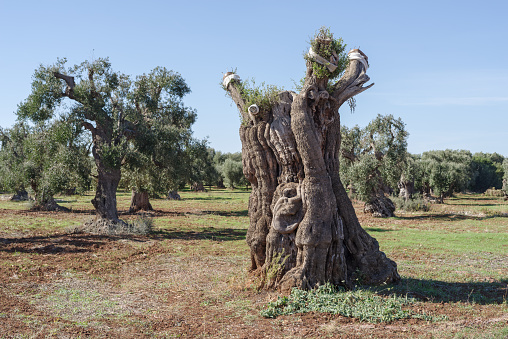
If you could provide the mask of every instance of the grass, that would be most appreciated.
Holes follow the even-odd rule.
[[[214,190],[207,192],[181,191],[182,201],[152,199],[153,232],[149,236],[111,237],[65,234],[66,227],[78,225],[90,216],[92,195],[65,197],[57,197],[61,205],[71,208],[73,213],[30,212],[23,209],[23,203],[0,201],[0,300],[4,300],[6,308],[0,307],[1,328],[22,330],[29,337],[49,337],[63,332],[72,337],[84,336],[141,337],[176,336],[191,332],[206,337],[261,333],[270,336],[317,337],[321,335],[361,335],[377,337],[386,336],[381,327],[360,327],[355,321],[329,315],[334,313],[375,324],[388,321],[418,337],[502,337],[507,333],[508,295],[508,219],[508,204],[504,200],[480,195],[458,195],[424,212],[399,212],[395,218],[372,218],[361,212],[361,204],[355,204],[362,225],[379,243],[382,250],[397,263],[402,280],[399,284],[367,288],[359,287],[352,292],[322,291],[315,295],[294,291],[295,295],[286,299],[275,293],[259,291],[247,273],[250,264],[249,249],[245,241],[249,221],[247,210],[249,191]],[[139,216],[124,214],[130,204],[130,192],[118,192],[118,203],[121,219],[134,222]],[[259,314],[270,309],[275,319],[264,318]],[[438,321],[431,327],[425,327],[426,321]],[[339,299],[346,307],[338,313]],[[14,337],[11,332],[5,331],[7,337]],[[5,327],[12,322],[18,327]],[[356,300],[349,304],[343,300]]]

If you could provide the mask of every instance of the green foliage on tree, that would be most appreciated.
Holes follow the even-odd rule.
[[[502,189],[505,193],[506,196],[508,196],[508,158],[506,158],[503,160],[502,167],[504,172],[503,177],[503,184]]]
[[[215,150],[207,146],[207,141],[203,140],[199,141],[195,139],[188,149],[190,165],[188,183],[192,184],[197,183],[202,183],[211,186],[215,184],[220,174],[218,173],[214,163],[214,156]]]
[[[24,191],[26,187],[26,183],[24,179],[24,174],[23,165],[25,160],[24,149],[24,142],[30,132],[29,126],[22,123],[17,123],[10,129],[0,129],[1,142],[0,157],[0,189],[3,191],[15,192],[20,191]]]
[[[350,185],[359,199],[366,202],[370,200],[377,194],[396,188],[402,172],[406,166],[407,150],[407,140],[408,134],[405,129],[405,125],[400,118],[396,119],[391,115],[384,116],[379,115],[363,129],[358,126],[351,128],[341,127],[342,134],[341,153],[341,177],[345,185]]]
[[[134,110],[138,116],[135,124],[136,128],[136,134],[129,142],[130,151],[125,159],[125,170],[123,171],[124,181],[129,188],[137,192],[147,192],[153,196],[158,196],[177,189],[181,183],[186,181],[192,171],[190,171],[191,151],[200,143],[192,138],[191,125],[195,122],[196,114],[194,110],[184,106],[182,99],[190,90],[180,75],[161,67],[158,67],[151,72],[137,77],[134,83],[131,98]],[[142,119],[143,123],[138,122]]]
[[[12,128],[5,133],[2,148],[0,170],[5,187],[15,191],[25,187],[30,188],[35,198],[35,208],[46,209],[58,208],[53,199],[54,195],[68,190],[83,191],[90,185],[91,160],[88,155],[87,140],[71,121],[60,119],[47,124],[38,124],[30,127],[27,123],[19,122]]]
[[[234,160],[228,157],[222,165],[222,173],[224,177],[224,181],[227,186],[228,187],[233,189],[243,183],[244,183],[244,176],[243,172],[242,163]]]
[[[347,53],[345,53],[346,44],[344,44],[342,38],[335,38],[329,28],[325,27],[321,27],[320,29],[311,40],[311,49],[322,58],[328,61],[332,61],[338,67],[332,71],[326,67],[328,66],[315,61],[309,54],[305,53],[305,59],[311,61],[314,72],[318,78],[322,78],[326,77],[331,80],[339,77],[344,71],[347,65],[348,61]]]
[[[219,151],[215,151],[214,160],[215,167],[217,171],[220,175],[220,181],[224,183],[228,187],[233,189],[241,185],[247,185],[248,183],[243,173],[242,158],[241,152],[233,153],[223,153]]]
[[[434,194],[438,195],[441,202],[443,202],[443,198],[451,195],[455,192],[459,192],[467,188],[472,178],[472,156],[471,152],[464,150],[448,150],[441,150],[424,152],[421,159],[424,170],[424,184],[431,188]]]
[[[486,153],[480,152],[474,154],[472,158],[472,178],[470,186],[471,191],[482,193],[488,189],[493,187],[497,189],[501,189],[504,172],[502,165],[504,158],[503,156],[496,153]]]
[[[424,177],[424,170],[423,165],[421,161],[421,155],[417,154],[412,154],[408,153],[406,158],[403,164],[401,176],[401,181],[406,180],[412,182],[416,191],[421,191],[423,183]]]
[[[97,188],[95,198],[91,201],[96,209],[98,219],[118,221],[118,214],[116,208],[116,192],[121,176],[121,167],[130,162],[131,168],[143,169],[152,165],[147,163],[148,158],[155,166],[164,167],[168,162],[168,154],[179,140],[190,133],[189,128],[195,119],[195,111],[183,106],[182,97],[191,91],[181,76],[162,67],[158,67],[149,73],[139,76],[133,81],[129,76],[113,71],[109,59],[100,59],[86,62],[67,68],[65,59],[59,59],[54,65],[46,66],[41,65],[35,72],[32,85],[32,92],[24,102],[19,106],[18,115],[20,119],[28,119],[35,123],[46,123],[63,112],[81,129],[87,129],[92,134],[92,151],[97,171]]]

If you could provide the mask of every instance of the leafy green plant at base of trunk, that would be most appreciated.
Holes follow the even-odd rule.
[[[289,296],[278,297],[276,301],[268,303],[265,309],[260,312],[263,317],[274,318],[280,315],[285,315],[312,312],[338,314],[349,317],[372,323],[389,322],[399,319],[415,318],[430,321],[446,320],[444,317],[437,317],[424,313],[417,313],[413,311],[403,309],[403,306],[407,306],[415,303],[414,299],[406,297],[399,297],[395,296],[387,298],[379,296],[368,290],[357,290],[347,291],[342,288],[336,288],[329,284],[325,284],[315,289],[306,291],[294,288]]]

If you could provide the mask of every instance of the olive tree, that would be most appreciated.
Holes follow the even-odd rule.
[[[237,106],[242,118],[240,133],[244,174],[252,186],[249,202],[249,213],[250,223],[247,234],[247,241],[251,251],[251,269],[262,276],[267,288],[275,287],[286,290],[296,287],[307,289],[328,282],[333,284],[351,286],[356,278],[362,278],[364,283],[381,283],[399,280],[396,264],[381,252],[377,241],[368,234],[360,225],[353,207],[339,178],[339,159],[341,138],[339,108],[351,98],[372,86],[362,87],[370,78],[366,75],[368,60],[365,54],[357,49],[345,53],[345,46],[341,39],[337,39],[326,29],[321,29],[312,41],[309,52],[306,56],[306,75],[299,93],[288,91],[277,92],[274,88],[249,88],[236,73],[228,72],[223,76],[223,86]]]
[[[500,190],[502,186],[503,172],[502,164],[505,157],[496,153],[487,153],[479,152],[472,155],[472,166],[473,176],[469,186],[472,191],[483,193],[488,189],[493,187]]]
[[[233,189],[237,186],[241,185],[244,181],[245,176],[244,178],[242,163],[241,161],[236,161],[229,157],[228,157],[221,166],[221,170],[226,186]]]
[[[357,126],[351,129],[342,126],[342,141],[341,156],[343,169],[341,172],[346,181],[350,183],[352,188],[359,199],[365,202],[364,211],[379,217],[394,217],[395,206],[386,194],[396,189],[401,177],[407,156],[407,140],[408,134],[405,130],[405,125],[400,118],[396,119],[391,115],[384,116],[379,115],[362,130]]]
[[[86,229],[99,233],[117,233],[127,229],[125,223],[119,219],[116,202],[116,191],[121,178],[121,168],[129,157],[129,153],[149,151],[150,140],[157,138],[152,128],[159,119],[176,123],[186,119],[185,114],[193,117],[194,113],[182,108],[181,99],[189,90],[181,76],[163,68],[157,68],[148,76],[140,76],[134,84],[129,76],[113,71],[109,60],[100,58],[91,62],[87,61],[72,67],[66,67],[66,59],[59,59],[55,64],[48,66],[41,65],[34,73],[31,94],[18,108],[18,116],[23,119],[29,119],[35,122],[47,121],[58,115],[59,111],[65,111],[73,120],[78,122],[80,128],[88,130],[92,138],[92,153],[97,170],[97,188],[92,203],[96,211],[96,218],[87,225]],[[179,112],[166,120],[165,115],[173,109]],[[152,153],[150,157],[157,162],[157,156]],[[165,140],[158,140],[163,148]],[[144,140],[137,144],[132,140]]]
[[[506,158],[503,160],[502,167],[504,172],[503,179],[503,184],[502,189],[504,192],[505,196],[508,196],[508,158]]]
[[[127,155],[125,160],[129,185],[132,190],[130,212],[141,210],[151,210],[152,208],[149,202],[149,195],[161,195],[177,189],[181,182],[185,182],[189,175],[191,157],[200,142],[193,140],[191,128],[196,119],[196,111],[185,106],[182,99],[186,94],[190,93],[190,89],[180,75],[161,67],[157,67],[149,73],[137,77],[134,83],[131,98],[133,105],[132,109],[137,117],[135,136],[128,142],[131,150]],[[142,123],[137,119],[143,119]]]
[[[177,143],[176,139],[171,148],[164,149],[165,157],[158,160],[154,161],[145,153],[131,153],[130,156],[123,169],[120,186],[129,188],[132,192],[131,202],[129,210],[129,214],[142,210],[148,211],[153,209],[149,200],[150,197],[159,197],[168,194],[174,194],[182,184],[189,183],[202,182],[207,180],[207,176],[214,170],[213,164],[206,145],[206,141],[193,139],[189,136],[185,138],[180,138]],[[156,146],[151,150],[156,151]]]
[[[18,123],[5,135],[1,168],[2,176],[11,182],[7,185],[12,189],[17,190],[21,187],[29,187],[34,195],[34,204],[33,209],[42,210],[66,210],[55,202],[54,195],[70,189],[76,189],[83,190],[89,185],[91,166],[87,148],[87,141],[71,121],[58,120],[46,125],[42,124],[30,126],[22,122]]]
[[[399,193],[399,197],[403,198],[406,201],[413,199],[413,193],[419,193],[422,189],[423,179],[424,175],[424,171],[421,160],[421,155],[417,154],[410,154],[408,153],[402,166],[402,171],[398,185]]]
[[[22,122],[18,122],[11,129],[4,129],[0,128],[1,143],[0,154],[0,189],[11,192],[16,192],[12,199],[15,200],[28,200],[28,193],[26,190],[27,185],[25,181],[23,166],[25,160],[24,149],[24,142],[30,132],[30,127]]]
[[[454,192],[458,192],[465,189],[468,185],[472,177],[472,157],[471,152],[464,150],[441,150],[424,152],[421,159],[424,170],[424,185],[430,188],[434,194],[438,195],[440,203],[443,203],[445,197],[451,196]]]

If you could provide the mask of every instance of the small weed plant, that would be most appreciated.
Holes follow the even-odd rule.
[[[244,110],[248,113],[248,108],[255,103],[259,108],[261,113],[264,112],[270,111],[272,106],[278,101],[279,95],[285,89],[272,85],[267,85],[264,81],[259,85],[257,85],[254,79],[247,79],[242,81],[232,80],[239,88],[240,93],[245,102]],[[227,88],[221,83],[222,89],[227,90]],[[241,121],[244,125],[248,124],[248,121]],[[236,70],[235,70],[230,73],[236,73]],[[226,95],[230,95],[228,91]],[[240,117],[242,119],[241,114]]]
[[[280,297],[275,301],[270,303],[260,312],[263,317],[274,318],[280,315],[286,315],[311,312],[338,314],[347,317],[355,318],[361,321],[374,323],[385,322],[390,322],[399,319],[415,318],[430,321],[443,320],[440,318],[431,316],[424,313],[416,313],[410,310],[403,309],[402,307],[415,303],[414,299],[406,297],[399,297],[395,296],[387,298],[377,295],[371,291],[358,289],[347,291],[342,288],[336,288],[330,284],[326,284],[315,289],[308,291],[297,289],[293,289],[289,296]]]
[[[266,271],[266,280],[269,282],[274,280],[278,277],[277,276],[281,270],[284,266],[287,259],[288,259],[289,255],[284,256],[284,249],[283,251],[274,255]]]
[[[274,85],[268,85],[263,82],[258,87],[254,79],[248,79],[241,82],[240,85],[240,89],[242,97],[246,101],[245,110],[247,111],[249,107],[254,104],[258,105],[261,111],[269,111],[274,103],[278,102],[278,94],[284,89],[278,87]]]

